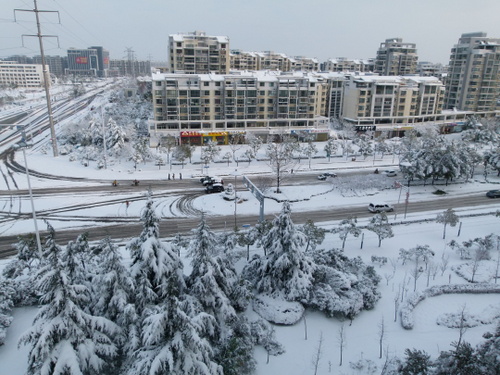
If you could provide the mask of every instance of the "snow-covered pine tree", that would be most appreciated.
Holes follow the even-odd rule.
[[[34,234],[23,237],[19,237],[15,246],[17,250],[15,258],[6,265],[2,272],[4,277],[11,280],[16,291],[13,301],[15,306],[35,305],[39,296],[32,281],[34,275],[40,266],[40,254],[37,248],[36,240]]]
[[[6,279],[0,279],[0,345],[3,345],[6,337],[6,330],[10,325],[13,319],[11,315],[12,308],[14,307],[13,299],[16,293],[12,280]]]
[[[64,263],[64,267],[68,275],[70,284],[82,284],[88,286],[90,285],[88,278],[89,273],[85,266],[91,262],[90,248],[88,242],[88,233],[79,234],[75,241],[70,241],[67,245],[62,253],[62,262]]]
[[[55,242],[55,230],[48,224],[49,234],[45,249],[47,263],[37,273],[37,287],[42,294],[41,302],[45,304],[39,311],[35,318],[32,328],[20,338],[19,344],[31,345],[28,360],[28,373],[36,375],[76,375],[112,372],[112,361],[116,354],[116,347],[113,343],[112,337],[118,332],[118,327],[107,319],[93,316],[83,311],[82,307],[89,303],[89,291],[85,286],[71,284],[64,262],[60,261],[62,249]]]
[[[200,302],[205,312],[215,317],[220,332],[214,332],[218,337],[214,338],[216,342],[220,338],[224,338],[228,333],[227,324],[235,319],[236,313],[231,301],[229,297],[232,295],[233,291],[238,285],[238,276],[232,264],[224,254],[218,244],[217,236],[210,229],[206,222],[205,215],[202,214],[200,222],[197,228],[193,230],[193,236],[188,247],[188,256],[192,258],[191,262],[192,270],[191,274],[186,278],[186,283],[190,294],[197,298]]]
[[[202,308],[197,299],[185,294],[185,285],[181,262],[174,250],[168,245],[161,242],[159,238],[158,218],[155,213],[152,200],[149,199],[142,214],[143,230],[140,236],[132,240],[128,245],[132,259],[131,273],[135,283],[135,300],[141,340],[136,350],[132,353],[126,366],[127,373],[155,375],[166,374],[222,374],[221,368],[213,360],[213,352],[209,342],[204,338],[216,332],[216,323],[214,317],[202,312]]]
[[[291,210],[289,202],[285,202],[280,213],[273,221],[273,226],[261,241],[267,255],[260,257],[255,255],[244,269],[243,273],[247,279],[251,281],[258,292],[282,297],[289,301],[305,301],[309,298],[309,294],[313,283],[314,264],[304,251],[304,246],[306,241],[305,236],[291,220]]]

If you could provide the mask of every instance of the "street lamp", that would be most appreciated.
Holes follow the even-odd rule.
[[[12,147],[17,150],[21,149],[23,153],[24,162],[25,166],[25,170],[27,178],[28,188],[31,205],[34,224],[35,230],[35,234],[37,243],[37,247],[41,258],[42,254],[42,249],[40,237],[37,222],[36,212],[34,204],[33,196],[31,187],[29,171],[27,163],[26,153],[25,150],[33,145],[28,144],[25,140],[25,136],[24,131],[20,142],[17,143]]]
[[[237,178],[240,174],[236,168],[235,171],[231,174],[234,175],[234,217],[234,228],[236,231],[237,227],[237,187],[236,189]]]

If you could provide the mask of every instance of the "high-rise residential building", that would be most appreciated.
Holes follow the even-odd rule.
[[[207,36],[205,32],[196,31],[192,33],[184,33],[169,35],[169,59],[170,71],[174,73],[197,74],[213,73],[220,74],[225,74],[229,73],[230,65],[230,57],[229,38],[226,36]]]
[[[290,58],[291,64],[291,70],[294,71],[302,71],[315,72],[320,70],[320,66],[319,61],[315,58],[310,58],[303,56],[295,56],[297,57],[292,57]]]
[[[272,51],[266,51],[262,52],[257,52],[258,66],[258,70],[262,70],[279,71],[287,72],[291,71],[291,62],[290,58],[286,55],[282,53],[276,53]]]
[[[87,76],[106,77],[109,66],[109,52],[102,47],[91,47],[87,49],[80,49],[70,48],[67,52],[68,58],[67,62],[68,66],[65,70],[66,74]]]
[[[239,50],[231,50],[230,55],[230,70],[254,71],[259,70],[259,58],[256,52],[247,52]]]
[[[135,77],[140,76],[151,75],[151,62],[146,60],[147,61],[133,60],[110,60],[110,64],[109,75],[114,76],[131,76]]]
[[[498,101],[500,94],[500,38],[488,38],[486,33],[480,32],[462,34],[458,42],[451,50],[450,60],[446,85],[446,91],[444,107],[450,109],[456,108],[460,110],[480,112],[498,109]]]
[[[44,84],[44,75],[42,65],[34,64],[20,64],[15,61],[0,61],[0,86],[16,86],[30,88],[39,87]],[[47,70],[49,71],[48,65]]]
[[[266,138],[270,134],[307,132],[316,134],[318,139],[326,139],[329,132],[327,114],[328,83],[324,76],[318,74],[301,72],[287,73],[267,71],[249,72],[239,71],[229,75],[207,74],[153,74],[153,93],[154,119],[150,124],[150,133],[152,141],[160,136],[169,134],[180,138],[182,143],[201,144],[211,139],[221,143],[227,142],[228,135],[232,133],[244,134],[251,133]]]
[[[415,43],[404,43],[401,38],[391,38],[380,44],[375,61],[374,72],[384,76],[400,76],[416,74],[418,57]]]

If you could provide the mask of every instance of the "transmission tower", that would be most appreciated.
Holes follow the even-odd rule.
[[[135,59],[135,52],[131,47],[127,47],[125,51],[127,55],[128,66],[130,67],[130,72],[133,78],[135,78],[135,67],[134,63]]]
[[[54,157],[58,157],[58,151],[57,142],[54,123],[53,118],[50,94],[49,86],[50,78],[45,59],[43,44],[43,37],[52,37],[59,38],[54,35],[43,35],[41,32],[41,27],[39,17],[39,13],[58,13],[59,24],[60,22],[59,11],[40,10],[38,9],[36,0],[34,0],[34,9],[30,10],[24,9],[14,9],[14,16],[15,18],[16,11],[21,12],[34,12],[36,17],[37,31],[37,35],[22,34],[25,36],[38,37],[39,41],[40,50],[42,65],[47,106],[50,127],[51,133],[51,138]]]

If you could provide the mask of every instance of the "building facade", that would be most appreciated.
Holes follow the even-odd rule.
[[[346,121],[359,125],[402,124],[406,125],[432,121],[442,112],[444,96],[444,85],[436,77],[426,77],[410,76],[405,77],[383,76],[368,76],[349,76],[344,85],[344,92],[342,116]]]
[[[324,76],[304,73],[284,74],[277,72],[260,71],[262,72],[237,72],[226,75],[211,74],[201,75],[173,74],[153,74],[153,88],[154,119],[150,125],[151,140],[157,139],[161,135],[169,134],[180,138],[183,143],[199,144],[215,137],[218,142],[223,143],[229,134],[234,133],[245,134],[249,132],[265,138],[270,134],[307,132],[328,135],[327,103],[328,83]]]
[[[58,77],[62,77],[67,66],[67,62],[65,57],[57,56],[44,56],[46,65],[50,66],[49,67],[50,73]],[[40,55],[33,57],[33,63],[42,65],[42,59]]]
[[[70,75],[99,77],[107,77],[109,66],[109,52],[101,47],[91,47],[87,49],[80,49],[70,48],[67,52],[67,67],[65,70],[65,74]]]
[[[500,95],[500,38],[488,38],[486,33],[478,32],[463,34],[451,51],[446,88],[446,93],[444,105],[446,109],[456,109],[468,111],[491,111],[499,108],[498,103]]]
[[[415,43],[404,43],[401,38],[391,38],[382,43],[378,49],[375,61],[374,72],[383,76],[402,76],[416,74],[418,57]]]
[[[151,75],[151,61],[127,60],[110,60],[109,76],[130,76],[134,77],[143,76],[147,76]]]
[[[223,74],[228,74],[230,67],[230,57],[229,38],[226,36],[207,36],[205,32],[197,31],[190,33],[169,35],[169,59],[170,71],[174,73],[195,74],[206,74],[210,73]]]
[[[339,57],[341,58],[330,59],[325,62],[321,65],[321,70],[325,72],[374,72],[374,59],[348,59],[344,57]]]
[[[20,64],[14,61],[0,61],[0,85],[5,86],[24,87],[28,88],[33,87],[39,87],[44,85],[44,75],[42,65],[34,64]],[[47,66],[48,73],[50,74],[49,67]],[[50,79],[49,84],[50,86]]]

